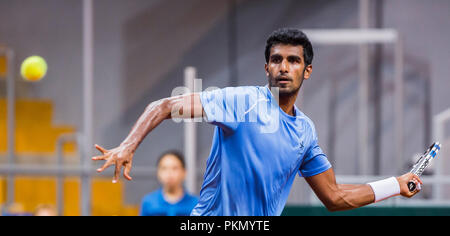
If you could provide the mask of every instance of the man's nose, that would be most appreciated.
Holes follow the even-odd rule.
[[[281,64],[280,71],[280,73],[288,73],[289,71],[289,66],[287,60],[283,60]]]

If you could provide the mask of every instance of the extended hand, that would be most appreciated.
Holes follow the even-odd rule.
[[[412,197],[420,191],[420,184],[424,184],[423,183],[417,175],[411,173],[407,173],[407,174],[397,177],[397,179],[400,185],[400,194],[405,197],[410,198]],[[412,192],[409,191],[408,184],[411,180],[412,181],[417,185],[416,189]]]
[[[106,162],[101,168],[97,169],[97,172],[102,172],[111,165],[115,165],[115,172],[113,180],[113,183],[117,183],[121,170],[122,166],[124,166],[124,176],[128,181],[132,180],[129,174],[131,170],[132,164],[132,160],[134,153],[131,149],[127,147],[122,145],[116,148],[109,150],[107,150],[96,144],[95,146],[103,155],[93,157],[92,160],[96,161],[101,160],[106,160]]]

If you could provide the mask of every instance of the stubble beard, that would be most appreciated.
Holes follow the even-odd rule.
[[[298,93],[302,85],[303,81],[303,79],[300,83],[298,87],[291,87],[289,86],[285,87],[281,86],[281,87],[277,84],[276,83],[276,78],[273,78],[271,75],[269,78],[269,84],[270,88],[272,88],[277,87],[279,91],[279,96],[282,97],[287,97],[296,96]],[[302,76],[303,78],[303,73]]]

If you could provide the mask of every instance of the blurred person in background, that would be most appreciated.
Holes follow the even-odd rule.
[[[185,163],[182,154],[176,151],[168,151],[160,156],[157,163],[157,177],[160,184],[161,184],[161,188],[145,196],[142,201],[140,213],[141,216],[188,216],[197,203],[198,201],[197,197],[190,195],[185,189],[183,185],[186,175]]]
[[[37,206],[34,212],[33,216],[58,216],[56,209],[51,205],[46,204],[42,204],[42,205]]]

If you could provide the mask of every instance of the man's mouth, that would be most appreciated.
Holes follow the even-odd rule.
[[[281,83],[287,83],[292,82],[292,79],[288,77],[282,76],[276,78],[276,82]]]

